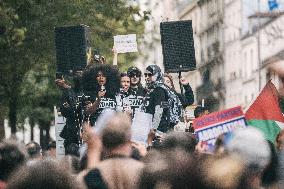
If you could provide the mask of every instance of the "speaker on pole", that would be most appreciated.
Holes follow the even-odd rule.
[[[166,72],[173,73],[191,71],[196,69],[196,64],[194,44],[193,36],[192,23],[191,19],[186,21],[182,21],[164,22],[160,23],[160,27],[161,39],[163,54],[163,61]]]
[[[56,52],[57,68],[57,72],[65,74],[71,74],[76,71],[83,70],[86,66],[88,61],[88,57],[90,57],[91,49],[90,42],[89,27],[85,25],[79,25],[75,26],[55,27],[55,38]]]

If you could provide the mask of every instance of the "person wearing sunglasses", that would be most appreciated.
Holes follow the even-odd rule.
[[[133,67],[129,67],[127,71],[127,74],[130,78],[130,93],[133,95],[140,96],[144,96],[146,94],[146,90],[143,87],[141,83],[141,77],[142,73],[140,69],[132,66]]]
[[[161,71],[160,67],[156,65],[151,65],[146,68],[146,70],[144,74],[148,91],[145,96],[146,102],[144,106],[145,112],[153,115],[152,125],[153,129],[157,129],[159,131],[164,133],[170,131],[178,121],[181,115],[181,110],[178,108],[173,108],[178,106],[173,106],[171,102],[178,103],[179,107],[182,106],[178,98],[164,83],[163,73]]]
[[[141,81],[141,77],[142,73],[141,70],[136,67],[132,67],[129,67],[127,71],[127,75],[129,76],[130,80],[129,96],[130,104],[132,111],[132,116],[134,116],[136,110],[137,111],[141,111],[141,108],[143,103],[143,99],[146,93],[146,89],[142,86]]]

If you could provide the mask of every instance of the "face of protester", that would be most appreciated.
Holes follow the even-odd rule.
[[[123,76],[125,77],[121,77],[121,86],[125,92],[127,92],[130,86],[130,78],[127,76]]]
[[[132,86],[134,86],[138,85],[140,80],[141,74],[139,75],[138,73],[132,72],[129,74],[130,80],[130,82]]]
[[[106,84],[106,78],[100,70],[97,75],[96,79],[99,85],[101,86]]]
[[[168,77],[164,77],[164,84],[170,88],[172,88],[171,81]]]
[[[52,149],[48,150],[48,155],[53,158],[56,158],[56,148],[50,148]]]
[[[146,83],[149,84],[153,82],[153,76],[151,72],[146,71],[144,74]]]

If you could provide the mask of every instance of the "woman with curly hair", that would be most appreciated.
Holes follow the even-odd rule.
[[[87,105],[86,112],[90,119],[91,125],[95,125],[97,119],[104,109],[116,109],[119,104],[117,97],[120,91],[120,77],[119,72],[117,68],[111,65],[105,64],[100,64],[91,66],[86,70],[84,71],[82,79],[83,89],[85,94],[90,96],[94,104]]]

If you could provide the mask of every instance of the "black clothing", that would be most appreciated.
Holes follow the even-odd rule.
[[[141,86],[143,85],[139,84],[137,88],[131,88],[130,86],[129,90],[129,94],[131,95],[144,97],[146,93],[146,89]]]
[[[66,118],[66,124],[60,134],[60,135],[64,140],[64,147],[67,148],[71,143],[79,144],[79,125],[76,108],[76,100],[78,95],[80,95],[80,92],[74,92],[74,90],[70,89],[65,89],[67,90],[63,90],[63,92],[60,105],[60,111],[62,115]]]
[[[103,110],[108,109],[114,109],[112,110],[116,109],[118,104],[117,103],[116,97],[102,97],[100,100],[99,106],[95,112],[90,115],[89,119],[92,126],[94,126],[98,118],[102,112]]]
[[[177,93],[175,94],[179,97],[179,101],[180,100],[183,107],[183,108],[187,108],[186,107],[193,104],[194,100],[194,95],[191,87],[188,83],[187,85],[183,85],[183,87],[185,91],[185,93],[183,94]]]
[[[96,168],[97,169],[94,169],[90,170],[86,176],[84,178],[85,183],[88,189],[107,189],[107,186],[102,177],[100,170]]]
[[[168,107],[167,102],[167,93],[164,89],[160,87],[155,87],[157,88],[153,89],[152,90],[149,94],[149,100],[148,104],[150,104],[144,108],[146,108],[146,113],[149,113],[153,115],[154,117],[155,111],[155,107],[159,104],[161,108],[163,108],[162,116],[158,127],[157,129],[162,132],[167,132],[170,128],[171,126],[169,120],[168,122],[167,111]]]
[[[146,91],[145,87],[144,89],[140,83],[137,88],[130,88],[128,94],[127,98],[128,96],[129,103],[131,107],[132,111],[132,116],[134,116],[136,110],[137,111],[141,111],[141,108],[143,104],[144,95],[145,96],[147,91]]]

